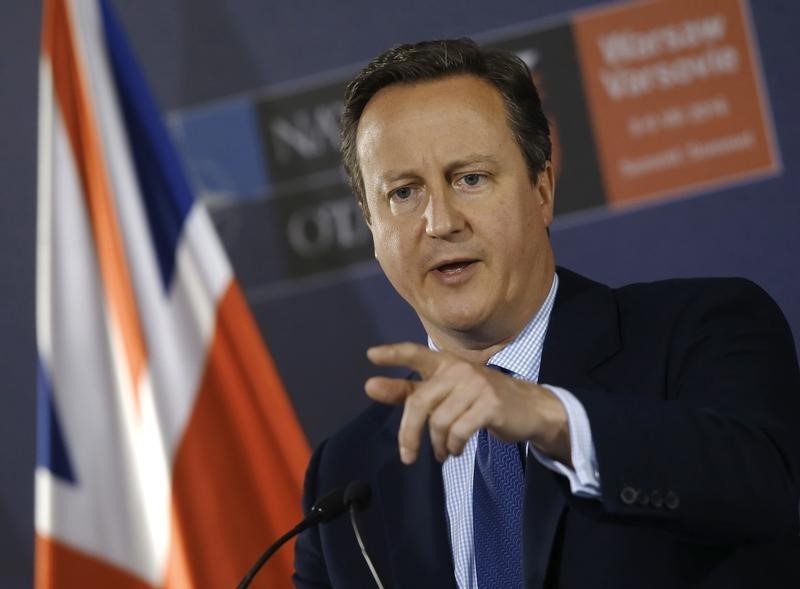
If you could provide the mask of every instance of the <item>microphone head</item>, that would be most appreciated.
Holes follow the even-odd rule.
[[[371,497],[371,487],[366,481],[356,480],[348,484],[343,495],[343,502],[346,508],[354,507],[357,511],[361,511],[366,508]]]
[[[317,500],[312,506],[306,519],[311,520],[315,523],[328,522],[334,519],[348,509],[349,505],[345,504],[344,499],[345,489],[340,487],[335,489]]]

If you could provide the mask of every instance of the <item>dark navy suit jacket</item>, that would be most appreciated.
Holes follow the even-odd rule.
[[[800,588],[800,381],[792,336],[780,311],[766,294],[750,282],[737,279],[674,280],[612,289],[559,268],[560,283],[543,348],[540,382],[565,387],[581,400],[590,420],[602,487],[602,500],[579,499],[571,494],[566,479],[527,457],[523,539],[525,587],[653,589],[664,588]],[[455,587],[441,472],[426,438],[416,464],[405,467],[399,460],[396,437],[402,408],[375,405],[316,449],[307,472],[304,502],[306,510],[319,495],[358,478],[369,482],[374,492],[370,507],[360,516],[368,549],[386,588]],[[296,544],[296,587],[375,587],[346,517],[303,533]]]

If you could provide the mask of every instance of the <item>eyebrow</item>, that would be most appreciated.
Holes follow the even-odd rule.
[[[401,179],[416,178],[420,175],[410,169],[408,170],[401,170],[397,171],[393,170],[390,170],[380,176],[381,183],[385,185],[386,184],[390,184]]]
[[[446,170],[448,174],[460,168],[468,167],[477,164],[482,164],[486,163],[496,165],[498,162],[497,158],[491,155],[485,154],[470,154],[465,157],[458,160],[454,161],[447,165]]]
[[[483,154],[469,154],[469,155],[449,163],[445,166],[445,173],[450,174],[457,169],[471,166],[476,164],[485,163],[496,165],[498,162],[497,158],[491,155]],[[419,174],[411,168],[406,170],[389,170],[381,176],[382,183],[389,184],[401,179],[418,178]]]

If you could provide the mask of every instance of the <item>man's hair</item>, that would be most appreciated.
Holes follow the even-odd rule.
[[[346,86],[344,108],[340,123],[342,159],[351,189],[356,195],[365,218],[370,219],[357,152],[356,139],[360,118],[369,101],[382,89],[395,84],[410,84],[460,75],[472,75],[487,82],[497,89],[503,99],[508,124],[525,160],[531,178],[534,182],[551,157],[551,144],[548,122],[542,110],[541,101],[528,69],[524,62],[511,52],[494,49],[481,48],[471,39],[429,41],[395,46],[374,59]]]

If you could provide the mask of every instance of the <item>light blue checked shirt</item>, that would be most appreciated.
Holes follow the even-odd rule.
[[[478,589],[475,565],[472,510],[472,488],[477,439],[477,433],[468,440],[462,455],[447,457],[442,466],[449,532],[456,580],[460,589]],[[574,470],[541,454],[529,442],[527,448],[543,465],[567,477],[573,493],[583,497],[597,498],[601,496],[599,476],[589,422],[583,406],[570,392],[558,387],[543,385],[556,395],[565,407],[569,423],[572,461]],[[486,364],[503,368],[517,378],[537,383],[540,367],[543,343],[558,285],[558,276],[554,275],[552,286],[542,306],[532,320],[527,324],[514,341],[492,356]],[[435,343],[429,338],[429,347],[436,349]]]

